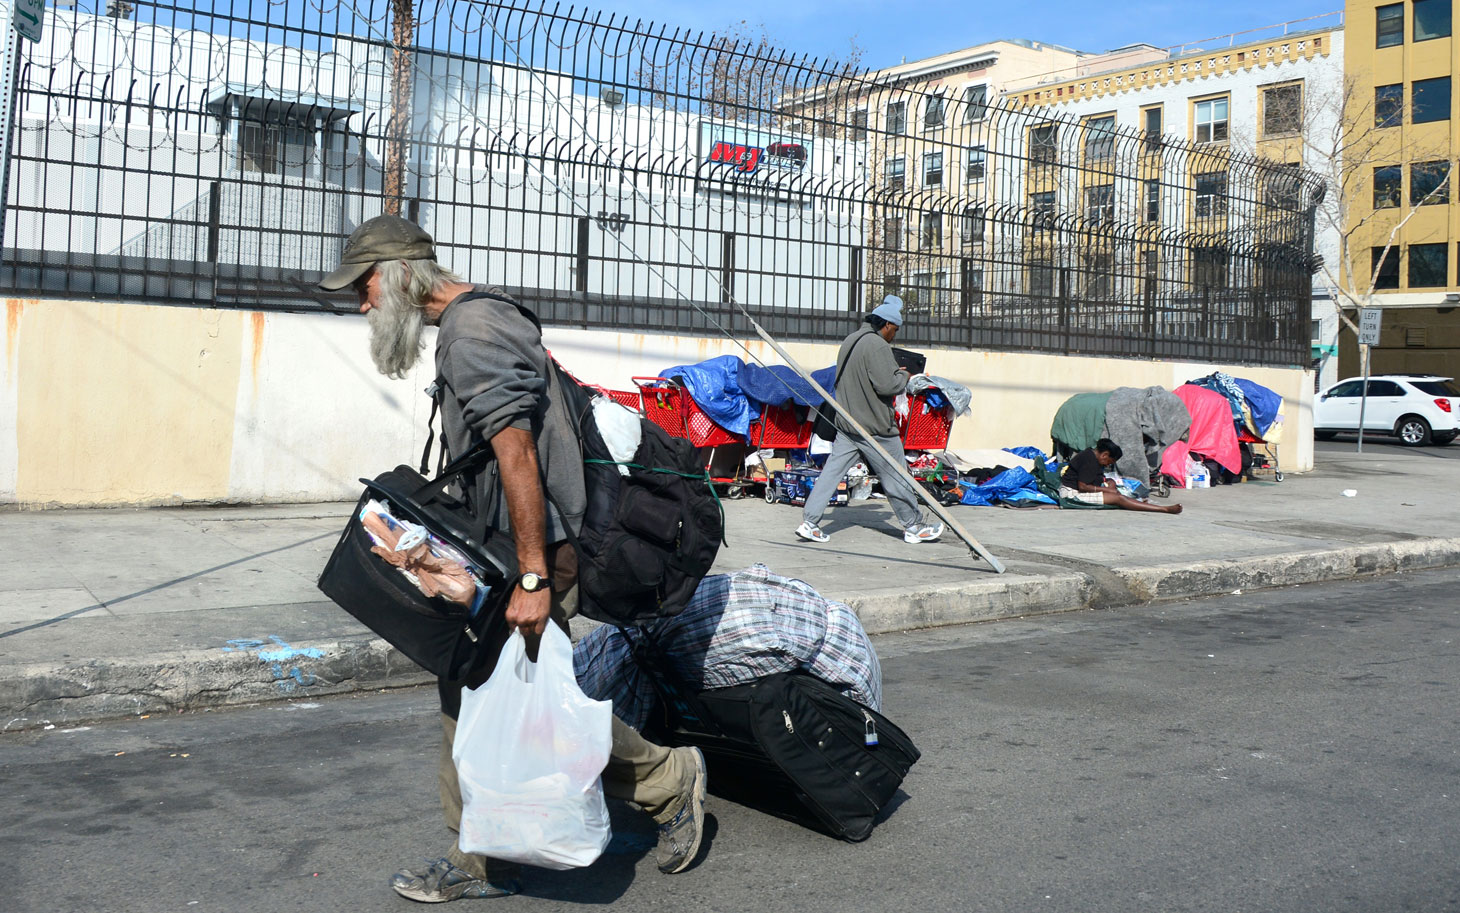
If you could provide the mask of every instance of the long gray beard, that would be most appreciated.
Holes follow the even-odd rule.
[[[423,334],[425,325],[423,310],[407,301],[403,290],[382,288],[380,306],[371,309],[367,315],[370,328],[370,348],[371,356],[379,371],[387,377],[403,379],[419,360],[424,348]]]

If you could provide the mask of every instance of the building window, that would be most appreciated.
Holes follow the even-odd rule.
[[[1087,299],[1101,300],[1112,298],[1113,286],[1114,259],[1112,253],[1101,253],[1090,253],[1085,256],[1085,273],[1084,292]]]
[[[867,138],[868,118],[868,111],[864,109],[858,109],[850,112],[849,125],[849,137],[854,141],[863,141]]]
[[[985,233],[985,212],[983,207],[979,206],[966,210],[961,219],[961,236],[964,244],[971,244],[983,241]]]
[[[1114,221],[1114,184],[1086,187],[1086,220],[1093,223],[1108,223]]]
[[[1433,244],[1411,244],[1408,248],[1408,288],[1424,288],[1445,287],[1448,283],[1448,263],[1447,258],[1448,244],[1442,243]]]
[[[1263,90],[1263,136],[1277,136],[1300,132],[1302,127],[1302,83],[1295,83],[1287,85],[1273,87]]]
[[[923,181],[925,186],[938,186],[942,184],[943,172],[943,154],[939,152],[923,154]]]
[[[1403,41],[1404,24],[1404,3],[1397,3],[1378,7],[1376,11],[1376,47],[1381,48],[1401,45]]]
[[[1410,206],[1441,204],[1448,204],[1450,197],[1449,186],[1450,162],[1442,161],[1410,163]]]
[[[1225,172],[1213,172],[1195,175],[1196,205],[1196,217],[1201,218],[1211,218],[1225,216],[1227,207],[1226,200],[1227,176]]]
[[[1390,246],[1387,250],[1383,247],[1375,247],[1371,249],[1371,272],[1374,276],[1374,290],[1399,289],[1399,251],[1397,247]]]
[[[923,213],[921,218],[920,241],[921,248],[925,250],[936,250],[942,248],[942,218],[940,213]]]
[[[966,181],[984,180],[986,167],[986,149],[982,146],[976,146],[968,149],[965,173]]]
[[[982,268],[972,268],[967,271],[967,296],[970,303],[977,304],[982,303],[984,272]]]
[[[884,244],[886,249],[895,251],[902,249],[903,225],[902,217],[888,217],[884,223]]]
[[[1414,81],[1411,87],[1412,123],[1420,123],[1450,120],[1451,84],[1450,76]]]
[[[1151,179],[1144,182],[1144,203],[1143,212],[1144,222],[1154,223],[1159,221],[1160,213],[1160,180]]]
[[[905,187],[905,159],[901,157],[888,159],[885,170],[886,180],[889,189],[900,191]]]
[[[966,87],[963,98],[964,106],[964,122],[972,122],[983,120],[987,113],[987,85],[977,85]]]
[[[898,293],[902,286],[900,273],[886,273],[883,279],[883,288],[885,293],[892,294]]]
[[[1375,126],[1381,128],[1399,126],[1402,122],[1404,103],[1404,89],[1402,83],[1375,87]]]
[[[1192,279],[1193,285],[1199,288],[1224,288],[1227,284],[1228,253],[1225,248],[1213,246],[1199,246],[1193,248],[1192,257],[1193,272]]]
[[[921,305],[927,305],[932,303],[933,275],[928,272],[913,273],[909,279],[909,283],[904,298],[907,305],[914,307]]]
[[[1158,271],[1159,267],[1158,252],[1156,248],[1148,248],[1141,251],[1142,270],[1145,278],[1149,280],[1154,280],[1158,278]]]
[[[283,174],[289,168],[300,168],[314,156],[314,130],[306,118],[289,115],[276,115],[269,121],[241,120],[239,124],[239,167],[240,171],[269,174]]]
[[[1300,163],[1283,163],[1272,168],[1266,175],[1263,186],[1264,191],[1263,202],[1266,207],[1295,212],[1299,208],[1300,192]]]
[[[887,103],[885,117],[887,133],[895,135],[905,134],[906,128],[906,103],[901,101]]]
[[[1142,114],[1143,122],[1144,147],[1147,152],[1157,152],[1161,147],[1161,137],[1163,130],[1163,106],[1154,106],[1143,110]]]
[[[1039,164],[1053,164],[1057,158],[1057,127],[1053,124],[1045,124],[1030,129],[1030,157],[1033,162]]]
[[[1029,266],[1029,291],[1032,296],[1050,298],[1054,297],[1055,291],[1055,271],[1052,263],[1048,261],[1037,260],[1031,262]]]
[[[1195,119],[1196,127],[1195,140],[1198,144],[1226,142],[1228,138],[1228,98],[1224,97],[1198,102],[1195,106]]]
[[[1054,191],[1035,192],[1030,195],[1030,209],[1033,217],[1031,221],[1032,227],[1035,231],[1047,230],[1054,227],[1054,219],[1056,212],[1056,195]]]
[[[924,129],[933,129],[944,125],[946,100],[942,94],[936,94],[928,97],[926,101],[923,123]]]
[[[1413,40],[1417,42],[1451,36],[1452,0],[1413,0]]]
[[[1376,209],[1400,207],[1402,199],[1402,166],[1381,166],[1375,168],[1373,174],[1373,207]]]
[[[1087,131],[1085,152],[1087,161],[1107,161],[1113,156],[1115,139],[1115,116],[1104,116],[1086,120]]]

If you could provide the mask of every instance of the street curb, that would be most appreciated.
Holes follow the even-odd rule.
[[[380,638],[363,634],[330,642],[277,648],[271,645],[225,652],[208,650],[72,663],[24,665],[0,672],[0,732],[85,723],[144,714],[247,704],[425,684],[434,679]],[[1151,567],[1113,567],[1106,573],[1122,584],[1126,592],[1117,592],[1091,574],[1067,570],[1052,575],[995,577],[900,592],[877,592],[847,599],[870,635],[1096,608],[1142,604],[1275,587],[1328,582],[1460,565],[1460,538],[1412,540]],[[575,623],[575,635],[589,627]]]
[[[1141,568],[1111,568],[1125,583],[1137,603],[1225,594],[1240,590],[1319,583],[1460,565],[1460,537],[1412,540],[1230,559]]]
[[[74,663],[21,665],[0,675],[0,731],[67,725],[146,714],[302,698],[427,683],[435,679],[380,638],[366,634],[329,643],[294,646],[281,651],[272,645],[251,650],[200,650]]]

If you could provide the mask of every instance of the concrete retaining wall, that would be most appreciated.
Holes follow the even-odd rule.
[[[282,502],[352,499],[358,493],[357,478],[418,460],[430,403],[422,392],[431,380],[431,359],[402,382],[380,378],[367,356],[367,322],[356,316],[280,314],[110,303],[7,300],[5,341],[0,369],[0,502],[27,507]],[[930,348],[928,369],[974,389],[974,411],[954,424],[952,447],[998,447],[1030,444],[1047,449],[1049,422],[1069,395],[1124,386],[1173,386],[1220,368],[1269,386],[1285,398],[1284,469],[1301,472],[1312,467],[1312,373],[1304,370]],[[628,389],[630,377],[723,354],[779,362],[763,343],[652,334],[549,328],[545,340],[556,356],[583,380]],[[833,364],[836,345],[791,344],[786,347],[807,368]]]

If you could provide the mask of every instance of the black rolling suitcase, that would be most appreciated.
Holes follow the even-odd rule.
[[[712,793],[849,841],[862,841],[870,835],[880,812],[894,796],[920,753],[905,732],[879,713],[862,706],[819,678],[800,672],[777,673],[744,685],[691,693],[657,673],[666,668],[641,636],[634,638],[639,665],[653,682],[664,712],[662,721],[651,733],[662,745],[699,747],[705,755]]]

